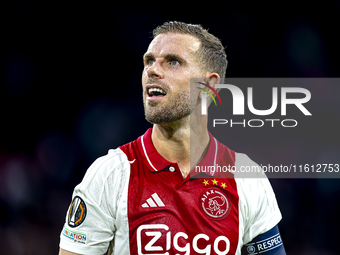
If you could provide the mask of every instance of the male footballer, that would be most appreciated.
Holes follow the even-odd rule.
[[[227,64],[226,54],[220,40],[198,25],[187,24],[182,22],[167,22],[153,30],[153,39],[143,57],[144,69],[142,75],[143,99],[146,120],[154,125],[136,140],[108,152],[108,154],[96,160],[88,169],[81,183],[76,186],[66,217],[66,221],[60,236],[60,254],[114,254],[121,255],[136,254],[140,255],[211,254],[221,255],[230,254],[286,254],[277,225],[282,217],[273,191],[267,178],[241,178],[231,173],[227,177],[208,171],[198,173],[193,171],[193,166],[231,165],[237,167],[243,164],[255,164],[244,154],[237,153],[222,144],[209,133],[207,127],[207,115],[201,115],[202,90],[190,87],[190,78],[202,78],[207,85],[197,84],[198,87],[212,88],[224,77]]]

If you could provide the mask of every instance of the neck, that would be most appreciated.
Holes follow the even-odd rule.
[[[162,124],[155,124],[152,133],[152,140],[155,147],[159,154],[163,156],[167,160],[171,162],[175,162],[178,164],[184,178],[188,175],[194,166],[198,164],[203,157],[206,149],[209,143],[209,137],[207,129],[207,120],[205,115],[203,120],[200,114],[200,121],[195,121],[196,116],[191,115],[172,123]],[[190,125],[190,117],[193,118],[192,122]]]

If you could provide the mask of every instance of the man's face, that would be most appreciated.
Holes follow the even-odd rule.
[[[146,120],[155,124],[161,124],[173,122],[189,115],[196,105],[196,102],[190,102],[190,78],[200,77],[202,74],[195,52],[199,49],[200,43],[198,39],[190,35],[175,33],[159,34],[150,44],[143,58],[144,62],[144,68],[142,78],[144,107]]]

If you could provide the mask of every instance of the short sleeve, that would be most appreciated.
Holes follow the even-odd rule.
[[[274,192],[268,179],[265,175],[259,173],[258,178],[251,177],[249,178],[235,178],[238,186],[239,200],[240,222],[242,229],[242,235],[241,237],[244,245],[249,242],[259,235],[265,233],[279,223],[282,217]],[[249,157],[244,154],[236,154],[236,160],[238,160],[238,165],[244,164],[247,165],[255,165],[256,163],[250,160]]]
[[[60,248],[72,252],[80,254],[103,254],[107,251],[111,241],[113,240],[116,227],[116,216],[117,205],[120,195],[119,189],[126,183],[123,172],[129,165],[125,156],[120,150],[115,150],[107,155],[96,160],[87,171],[81,183],[75,187],[72,197],[72,201],[67,212],[63,229],[60,235]]]

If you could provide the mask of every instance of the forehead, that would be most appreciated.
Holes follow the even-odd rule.
[[[179,54],[185,57],[190,57],[194,56],[200,45],[200,41],[196,37],[189,35],[185,34],[173,33],[164,33],[166,34],[161,34],[155,37],[150,44],[148,48],[147,53],[151,53],[156,56],[163,56],[169,54]]]

